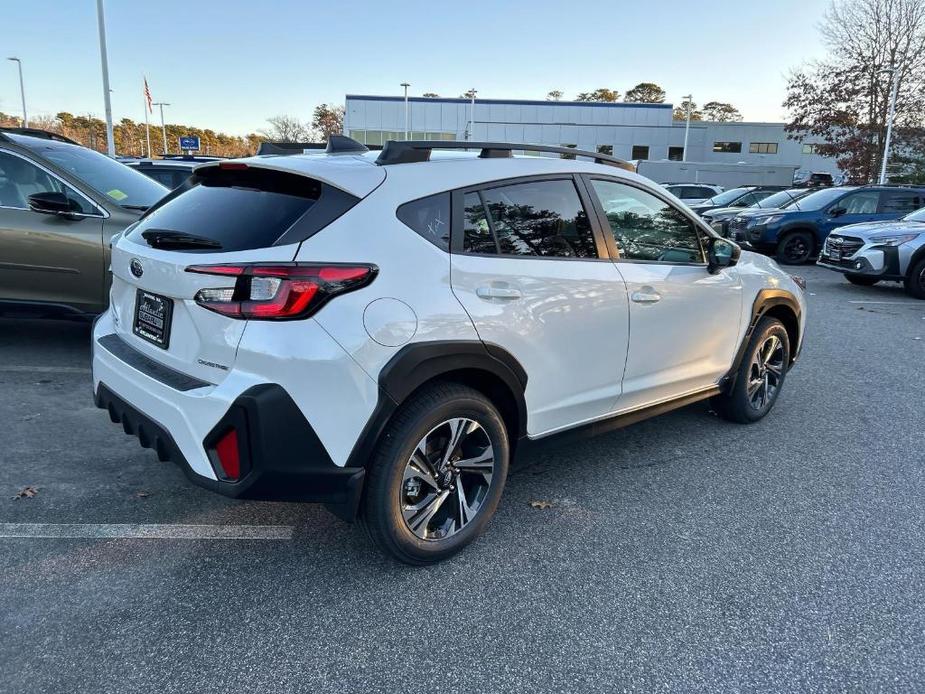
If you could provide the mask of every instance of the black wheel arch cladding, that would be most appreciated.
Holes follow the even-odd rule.
[[[524,394],[528,377],[521,364],[508,352],[499,346],[475,340],[452,340],[414,343],[401,348],[379,372],[379,400],[348,459],[347,466],[366,466],[370,460],[376,445],[395,411],[420,388],[436,380],[454,380],[483,392],[498,408],[508,428],[512,443],[526,436],[527,412]]]

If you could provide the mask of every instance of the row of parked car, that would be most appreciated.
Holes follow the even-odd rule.
[[[672,184],[664,187],[683,200],[721,235],[748,249],[772,255],[782,264],[797,265],[816,260],[818,265],[843,273],[853,284],[871,286],[881,281],[901,281],[910,295],[925,300],[925,187],[885,185],[786,188],[771,186],[745,186],[723,191],[703,200],[694,197],[713,187],[704,184]]]

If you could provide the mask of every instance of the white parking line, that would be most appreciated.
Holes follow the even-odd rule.
[[[98,539],[165,539],[188,540],[266,540],[287,541],[292,539],[293,526],[252,525],[190,525],[168,524],[56,524],[34,523],[0,523],[0,538],[75,538]]]
[[[2,365],[0,368],[0,373],[6,372],[11,373],[65,373],[88,374],[92,371],[88,368],[82,367],[52,366],[36,366],[14,365]]]
[[[920,302],[898,301],[886,301],[864,300],[851,300],[847,303],[856,304],[883,304],[894,305],[917,306],[925,309],[925,303]]]

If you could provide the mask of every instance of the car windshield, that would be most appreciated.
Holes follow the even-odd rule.
[[[792,202],[795,196],[795,195],[787,191],[779,191],[757,202],[755,207],[764,208],[781,208]]]
[[[42,142],[37,146],[25,142],[26,138],[19,140],[36,150],[46,159],[80,179],[96,191],[123,207],[134,209],[146,209],[165,196],[169,189],[137,171],[98,152],[84,147],[66,144]]]
[[[910,213],[903,218],[904,221],[911,221],[916,222],[925,223],[925,208],[922,208]]]
[[[828,188],[827,189],[816,191],[807,195],[792,203],[789,207],[793,209],[804,211],[811,211],[820,210],[847,192],[844,188]]]
[[[715,206],[725,206],[730,204],[751,190],[748,188],[735,188],[714,196],[708,199],[708,202]]]

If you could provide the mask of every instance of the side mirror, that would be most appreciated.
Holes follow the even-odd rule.
[[[842,216],[847,213],[847,209],[843,207],[837,207],[830,209],[829,214],[833,218]]]
[[[28,196],[28,202],[31,210],[39,213],[61,215],[69,215],[75,212],[74,208],[71,202],[64,193],[56,192],[44,192],[32,194]]]
[[[731,267],[737,264],[741,253],[740,247],[736,244],[726,239],[714,237],[710,237],[707,248],[708,260],[708,272],[713,275],[725,268]]]

